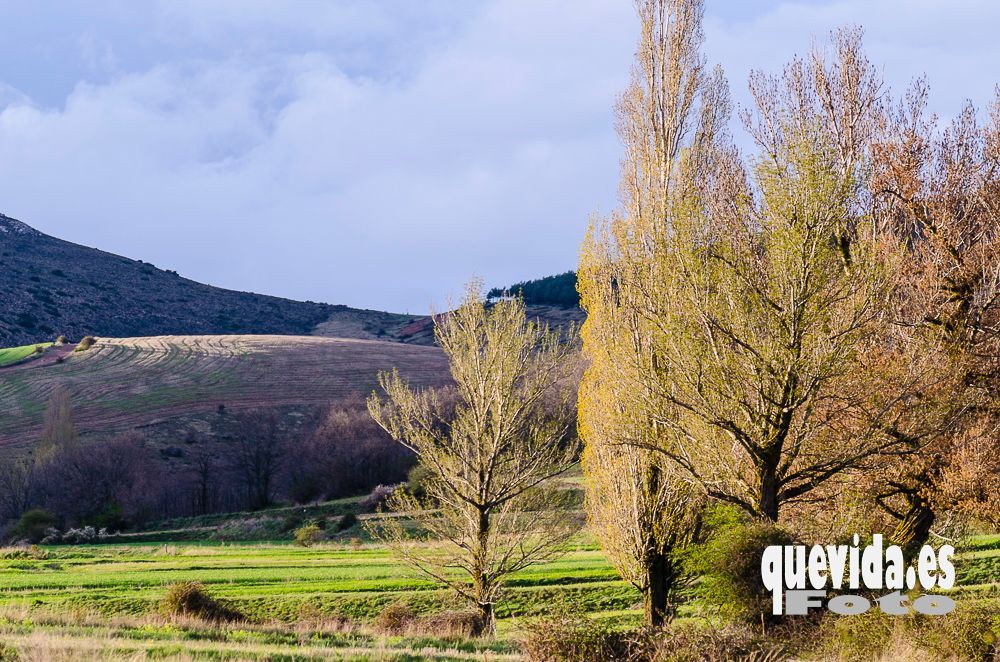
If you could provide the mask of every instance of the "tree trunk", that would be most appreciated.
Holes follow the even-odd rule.
[[[488,635],[493,636],[496,631],[495,613],[493,603],[479,603],[477,607],[480,620],[478,631],[476,634]]]
[[[495,635],[495,618],[493,600],[493,584],[487,564],[487,548],[490,543],[489,536],[491,523],[489,511],[484,508],[479,511],[477,538],[477,545],[473,583],[473,590],[480,619],[480,634]]]
[[[660,627],[666,622],[668,615],[669,596],[673,579],[670,569],[670,559],[665,553],[657,552],[647,557],[646,572],[646,590],[644,596],[644,621],[646,625],[653,627]]]
[[[915,491],[905,493],[908,509],[904,517],[895,529],[892,538],[895,543],[901,546],[907,559],[912,559],[916,557],[920,549],[929,539],[931,528],[935,520],[935,514],[926,500]]]
[[[773,523],[778,521],[779,508],[778,497],[778,481],[775,468],[768,466],[762,466],[759,471],[760,489],[757,506],[758,516],[762,519]]]

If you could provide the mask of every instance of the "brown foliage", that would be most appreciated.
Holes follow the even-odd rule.
[[[942,127],[927,111],[928,85],[921,79],[886,114],[874,147],[872,187],[877,221],[908,247],[901,281],[898,325],[907,342],[925,346],[934,342],[944,349],[936,355],[956,369],[957,377],[950,389],[927,395],[950,416],[952,424],[913,439],[913,457],[898,463],[888,463],[876,478],[883,485],[878,502],[900,521],[896,538],[921,543],[942,514],[951,511],[997,524],[1000,519],[1000,444],[996,430],[1000,429],[1000,262],[1000,89],[985,123],[980,123],[976,109],[969,102],[948,126]]]
[[[380,484],[400,483],[415,460],[412,452],[396,442],[372,420],[362,400],[347,400],[330,409],[312,434],[300,442],[289,446],[287,451],[294,459],[289,465],[288,487],[290,495],[296,502],[302,503],[322,499],[331,499],[363,493]]]

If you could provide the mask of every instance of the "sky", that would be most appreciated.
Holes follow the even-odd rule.
[[[620,146],[613,129],[613,101],[626,84],[638,29],[629,0],[39,0],[28,3],[0,0],[0,211],[54,236],[148,262],[208,284],[293,298],[412,313],[439,306],[474,274],[495,286],[573,269],[589,216],[616,207]],[[1000,3],[990,0],[706,0],[706,57],[725,68],[737,104],[749,104],[745,81],[752,68],[774,72],[840,25],[863,25],[869,55],[896,92],[924,73],[931,83],[931,108],[947,119],[968,98],[982,107],[991,102],[1000,76]]]

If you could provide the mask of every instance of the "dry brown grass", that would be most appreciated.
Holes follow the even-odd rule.
[[[516,655],[468,652],[430,647],[408,648],[379,637],[366,641],[360,638],[348,645],[326,646],[317,642],[317,636],[361,634],[367,630],[343,619],[305,615],[298,623],[255,625],[241,622],[231,623],[210,622],[193,616],[157,614],[109,617],[87,611],[61,612],[38,610],[22,606],[0,608],[0,640],[19,655],[17,659],[27,662],[111,660],[115,662],[127,662],[153,659],[181,661],[211,659],[244,660],[293,659],[325,660],[344,659],[390,660],[405,656],[422,659],[475,660],[518,660]],[[298,644],[252,642],[253,635],[295,634]],[[134,636],[136,629],[159,631],[159,636],[146,638]]]

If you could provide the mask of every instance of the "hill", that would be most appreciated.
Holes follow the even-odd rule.
[[[403,340],[395,332],[418,318],[411,316],[354,309],[345,306],[299,301],[214,287],[185,278],[151,264],[68,242],[43,234],[24,223],[0,214],[0,347],[11,347],[51,340],[60,333],[76,340],[85,335],[128,337],[182,334],[312,334],[319,324],[333,324],[339,336]]]
[[[253,334],[306,335],[393,341],[423,345],[433,345],[433,322],[428,316],[408,315],[322,303],[299,301],[208,286],[146,263],[48,236],[20,221],[0,214],[0,347],[24,346],[49,341],[61,334],[76,340],[85,335],[116,337]],[[575,289],[575,273],[569,272],[489,291],[490,299],[513,291],[524,295],[529,314],[554,325],[583,319]]]
[[[44,410],[56,384],[68,390],[77,427],[82,435],[110,433],[140,427],[154,437],[158,425],[169,438],[182,439],[202,424],[198,419],[215,414],[221,404],[228,411],[265,407],[272,408],[320,405],[365,397],[375,388],[377,372],[397,368],[403,376],[418,386],[442,385],[448,378],[447,364],[440,349],[392,342],[300,336],[166,336],[139,338],[101,338],[86,352],[72,352],[70,346],[51,348],[41,358],[0,370],[0,446],[29,447],[39,438]]]

